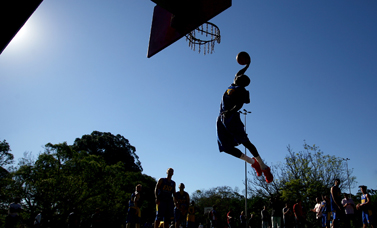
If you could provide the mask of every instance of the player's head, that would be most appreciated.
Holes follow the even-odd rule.
[[[239,86],[245,87],[249,85],[250,83],[250,78],[246,75],[243,74],[241,75],[236,76],[234,80],[234,84],[238,85]]]
[[[365,195],[367,187],[363,185],[359,186],[363,195],[364,193]]]
[[[340,183],[340,178],[339,180],[338,178],[334,180],[335,187],[336,185],[337,187]]]
[[[167,171],[168,176],[172,176],[174,173],[174,172],[173,168],[169,168]]]
[[[141,192],[142,187],[141,183],[140,185],[139,183],[135,188],[135,190],[139,192],[140,190]]]
[[[180,190],[184,190],[185,186],[183,183],[180,183],[179,188]]]

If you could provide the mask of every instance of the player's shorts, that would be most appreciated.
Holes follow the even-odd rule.
[[[333,220],[339,220],[339,218],[340,214],[338,210],[334,211],[332,211],[332,216]]]
[[[162,201],[157,205],[156,206],[156,219],[154,220],[159,221],[170,222],[171,218],[174,217],[174,204],[172,200],[170,201]]]
[[[218,144],[220,152],[225,151],[232,149],[247,140],[247,135],[244,129],[244,126],[240,118],[239,113],[237,113],[225,118],[224,116],[220,115],[218,116],[217,121],[217,134]]]
[[[139,208],[135,207],[131,207],[128,209],[127,220],[126,218],[126,223],[129,223],[140,224],[141,214],[141,212]]]
[[[365,224],[373,224],[374,220],[373,221],[372,211],[370,210],[366,211],[362,211],[362,223]]]

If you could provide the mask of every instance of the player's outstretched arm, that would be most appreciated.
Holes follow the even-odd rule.
[[[247,64],[246,65],[246,66],[239,71],[238,72],[236,75],[236,77],[240,75],[246,74],[245,73],[248,68],[249,68],[250,64],[251,63]]]

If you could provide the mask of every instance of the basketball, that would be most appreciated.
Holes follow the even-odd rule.
[[[251,64],[250,63],[251,60],[249,54],[246,52],[243,51],[239,53],[238,54],[236,57],[237,62],[241,65]]]

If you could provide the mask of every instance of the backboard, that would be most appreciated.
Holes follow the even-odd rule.
[[[147,56],[149,58],[170,45],[201,25],[211,19],[231,6],[233,0],[150,0],[157,4],[154,8],[149,44]]]
[[[43,0],[5,0],[0,2],[0,55],[3,51],[26,22],[33,13],[38,7]]]

